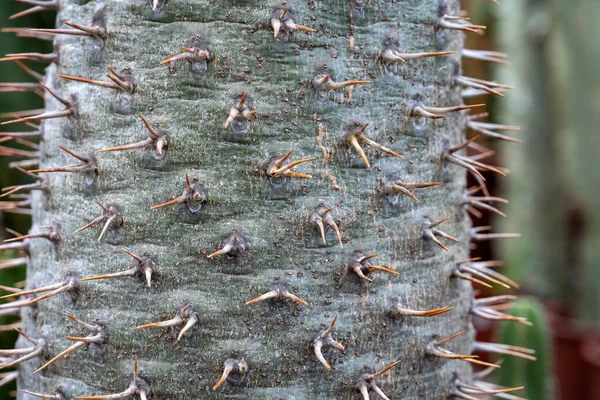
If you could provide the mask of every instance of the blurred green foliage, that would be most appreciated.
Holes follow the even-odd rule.
[[[526,386],[523,390],[519,392],[521,396],[530,400],[551,400],[555,399],[552,375],[552,364],[551,335],[550,328],[546,319],[543,305],[537,299],[524,297],[518,300],[511,310],[511,314],[521,317],[526,317],[534,326],[530,326],[514,323],[505,323],[498,332],[496,342],[510,345],[523,347],[534,350],[538,361],[533,361],[516,357],[506,357],[502,366],[498,372],[498,384],[508,387]]]

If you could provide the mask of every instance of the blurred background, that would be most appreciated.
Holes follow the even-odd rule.
[[[500,82],[518,89],[503,91],[504,97],[489,95],[464,99],[468,103],[486,103],[490,116],[482,121],[521,127],[519,131],[501,132],[521,140],[520,144],[481,136],[478,142],[490,150],[486,163],[507,168],[511,171],[507,177],[485,174],[491,195],[509,199],[509,204],[494,203],[502,214],[483,210],[472,215],[474,226],[493,226],[493,232],[522,234],[520,238],[475,241],[471,256],[505,263],[498,271],[521,284],[517,290],[505,291],[478,288],[480,295],[518,294],[520,299],[510,313],[528,317],[535,325],[530,327],[508,322],[493,324],[486,320],[474,319],[479,342],[497,342],[535,350],[536,361],[514,357],[504,357],[503,366],[494,376],[496,382],[505,386],[525,386],[518,396],[533,400],[600,399],[600,133],[600,0],[497,0],[469,0],[462,3],[474,23],[487,26],[486,35],[467,34],[467,48],[507,52],[510,65],[464,59],[463,76]],[[27,8],[26,4],[5,0],[0,3],[1,27],[53,27],[55,14],[48,11],[9,20],[9,16]],[[12,93],[0,85],[0,118],[11,118],[13,112],[44,107],[42,97],[34,91]],[[0,55],[22,52],[52,52],[52,42],[17,36],[14,32],[1,32],[0,37]],[[0,240],[11,236],[6,227],[21,233],[28,233],[30,216],[3,209],[3,197],[0,201]],[[0,137],[0,188],[32,181],[8,165],[23,159],[8,156]],[[13,62],[0,62],[0,82],[32,82],[31,77]],[[12,348],[16,335],[11,326],[18,318],[0,312],[0,348]],[[24,268],[0,268],[0,285],[15,287],[24,284]],[[0,400],[15,394],[14,382],[0,386]],[[30,143],[11,143],[12,148],[35,151]],[[0,127],[0,132],[28,130],[23,126]],[[42,73],[44,64],[28,62],[29,67]],[[497,361],[498,357],[484,353],[480,356],[487,361]],[[9,252],[0,253],[0,261],[15,257]],[[0,372],[0,383],[8,376]]]

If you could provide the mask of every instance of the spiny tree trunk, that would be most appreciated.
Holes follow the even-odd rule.
[[[465,115],[456,112],[438,121],[410,117],[416,103],[434,106],[462,105],[460,89],[453,81],[460,54],[409,61],[394,68],[377,62],[388,36],[395,38],[404,52],[461,51],[463,32],[435,28],[441,14],[459,15],[459,1],[372,1],[362,8],[359,1],[293,2],[288,13],[296,23],[316,28],[314,33],[296,31],[290,43],[275,39],[268,20],[278,3],[259,1],[171,1],[154,13],[144,1],[116,0],[104,3],[107,41],[84,37],[56,36],[58,59],[48,67],[45,82],[55,92],[75,104],[76,116],[44,121],[40,168],[50,168],[74,163],[59,145],[79,154],[145,139],[148,133],[138,114],[165,131],[169,142],[164,160],[149,150],[97,154],[100,175],[48,173],[51,193],[33,192],[33,233],[48,225],[60,227],[62,238],[56,244],[42,239],[30,240],[27,288],[35,288],[63,281],[67,277],[83,278],[122,270],[137,263],[120,249],[151,257],[159,266],[148,288],[142,277],[79,282],[77,288],[22,309],[23,329],[31,337],[45,339],[47,353],[19,365],[19,388],[51,394],[59,387],[69,396],[116,393],[126,390],[132,379],[132,367],[136,358],[155,399],[250,397],[258,399],[324,399],[361,397],[356,390],[364,373],[372,374],[397,360],[401,362],[375,382],[390,397],[408,399],[449,397],[453,379],[471,382],[471,368],[468,362],[431,357],[425,350],[432,340],[467,331],[444,346],[459,354],[471,354],[473,335],[469,312],[473,296],[469,282],[450,278],[456,261],[468,258],[469,221],[462,207],[466,171],[442,158],[445,150],[464,142]],[[44,362],[74,343],[64,336],[81,336],[84,331],[63,312],[87,322],[102,321],[109,336],[108,344],[77,350],[34,375]],[[134,95],[57,78],[57,74],[105,80],[106,67],[131,68],[137,86]],[[182,194],[186,172],[205,186],[207,199],[200,212],[191,213],[185,204],[155,210],[150,208]],[[403,160],[364,146],[372,169],[344,139],[351,121],[369,125],[364,135],[405,156]],[[198,323],[175,344],[178,328],[135,329],[141,324],[169,319],[188,302],[198,314]],[[295,168],[313,179],[270,178],[264,173],[276,152],[279,158],[293,149],[290,159],[317,158]],[[101,3],[61,0],[57,20],[88,26]],[[211,53],[206,74],[193,74],[184,60],[160,66],[161,61],[199,43]],[[249,92],[247,104],[258,113],[248,133],[235,133],[239,125],[223,128],[228,114],[242,92]],[[96,203],[115,204],[126,218],[122,227],[111,225],[102,240],[97,240],[102,225],[75,234],[75,230],[102,214]],[[325,352],[333,370],[327,372],[313,353],[313,339],[338,316],[333,335],[346,349]],[[324,63],[334,81],[367,80],[371,83],[328,92],[328,101],[313,88],[313,77]],[[339,247],[333,230],[328,228],[325,245],[309,217],[322,202],[340,226],[344,248]],[[371,283],[346,270],[358,250],[378,256],[370,261],[399,273],[372,272]],[[383,187],[394,174],[404,183],[444,182],[439,186],[415,191],[419,204],[405,196],[387,196]],[[459,239],[446,253],[423,235],[428,221],[450,218],[439,228]],[[236,257],[207,257],[234,231],[244,236],[249,250]],[[212,390],[228,359],[246,360],[248,370],[242,383],[227,381],[216,391]],[[395,317],[391,310],[396,303],[419,311],[451,306],[453,311],[431,318]],[[309,305],[280,300],[244,304],[275,287],[305,300]],[[65,108],[47,94],[47,110]],[[198,71],[205,65],[200,61],[191,64]],[[22,337],[17,346],[30,346]]]

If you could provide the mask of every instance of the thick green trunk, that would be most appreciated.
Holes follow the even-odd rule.
[[[169,138],[165,162],[156,162],[144,151],[97,153],[102,172],[93,186],[76,174],[50,174],[51,195],[34,193],[34,232],[49,224],[60,224],[65,236],[58,245],[33,239],[27,286],[36,287],[58,282],[71,273],[80,278],[122,270],[133,261],[121,248],[139,255],[147,253],[160,265],[160,275],[149,288],[141,281],[128,278],[81,282],[77,299],[65,293],[23,310],[24,329],[31,337],[45,337],[51,357],[73,344],[63,337],[83,333],[79,327],[62,313],[66,311],[89,323],[98,318],[106,324],[110,340],[99,363],[81,349],[36,374],[32,373],[45,362],[42,358],[22,364],[19,387],[50,394],[60,385],[69,395],[118,393],[130,385],[134,358],[148,377],[156,399],[247,397],[259,399],[353,398],[363,373],[372,373],[399,359],[401,363],[376,382],[389,397],[407,399],[447,397],[455,372],[462,381],[470,381],[470,367],[465,361],[440,359],[427,355],[425,349],[434,337],[446,337],[463,330],[468,332],[445,346],[460,354],[470,354],[473,334],[469,313],[472,297],[470,283],[449,278],[455,262],[468,258],[469,222],[461,206],[466,172],[441,158],[445,149],[464,142],[465,115],[456,113],[435,121],[410,118],[410,109],[419,101],[432,106],[461,105],[460,89],[451,82],[458,55],[409,61],[399,66],[397,75],[385,75],[376,60],[387,34],[397,39],[403,52],[460,51],[463,33],[435,29],[439,8],[438,1],[373,1],[361,12],[352,12],[348,1],[296,2],[289,4],[294,22],[316,28],[316,33],[296,32],[291,43],[278,42],[267,28],[273,5],[260,1],[170,1],[156,22],[146,1],[115,0],[106,3],[108,37],[100,62],[94,62],[96,42],[91,38],[59,37],[60,64],[48,67],[47,84],[64,97],[75,96],[79,118],[45,121],[41,168],[71,164],[73,159],[57,148],[63,146],[78,153],[139,141],[148,137],[139,113],[152,124],[160,123]],[[132,69],[138,88],[130,104],[111,90],[56,78],[56,73],[105,80],[106,66]],[[404,160],[368,148],[369,170],[355,151],[343,144],[348,123],[370,123],[366,136],[405,156]],[[249,133],[235,138],[223,126],[236,96],[247,91],[258,116]],[[205,75],[194,79],[185,60],[162,66],[159,62],[180,52],[198,33],[212,56]],[[293,150],[290,160],[317,157],[295,170],[312,175],[312,179],[292,179],[283,186],[263,174],[271,156]],[[208,198],[200,213],[190,214],[184,204],[151,211],[151,207],[182,194],[187,172],[205,186]],[[171,318],[187,300],[198,314],[199,323],[178,342],[168,328],[134,329],[137,325]],[[126,220],[123,228],[97,241],[100,227],[73,233],[101,213],[95,202],[118,205]],[[317,103],[311,80],[324,62],[334,81],[353,79],[370,80],[372,84],[332,91],[330,100]],[[372,263],[394,269],[398,275],[377,272],[370,283],[343,271],[359,248],[366,254],[378,253]],[[345,352],[333,349],[326,355],[333,369],[327,373],[313,354],[312,341],[338,315],[333,336],[345,346]],[[326,246],[308,219],[320,202],[333,209],[330,213],[342,228],[343,250],[329,228]],[[415,191],[419,204],[404,196],[397,199],[383,195],[383,185],[394,174],[407,183],[442,181],[443,185]],[[440,228],[459,239],[446,253],[422,235],[426,215],[435,220],[450,217]],[[89,25],[96,4],[62,0],[58,20]],[[225,360],[243,358],[249,366],[245,384],[227,382],[214,393],[211,388],[221,375]],[[207,258],[234,230],[243,233],[249,250],[236,258]],[[397,302],[420,311],[449,305],[454,311],[431,318],[392,318],[390,308]],[[270,290],[276,284],[308,302],[310,306],[284,301],[246,302]],[[316,137],[323,132],[322,145],[334,152],[326,166]],[[459,15],[458,1],[448,1],[448,15]],[[49,97],[48,109],[63,108]],[[332,190],[331,175],[342,190]]]

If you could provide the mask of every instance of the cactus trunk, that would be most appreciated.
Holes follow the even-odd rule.
[[[44,120],[40,170],[79,163],[85,166],[74,173],[48,173],[51,192],[33,192],[33,233],[48,225],[60,228],[60,240],[30,239],[27,288],[37,288],[73,278],[73,289],[21,309],[24,330],[30,337],[45,340],[44,354],[20,365],[19,388],[51,394],[59,387],[69,396],[118,393],[129,388],[135,358],[139,363],[138,390],[145,384],[156,399],[251,397],[258,399],[360,398],[360,382],[372,383],[362,374],[372,374],[399,360],[400,364],[373,381],[392,399],[448,398],[454,378],[471,382],[471,367],[466,361],[438,358],[426,353],[429,343],[461,331],[466,333],[443,346],[459,354],[471,354],[474,333],[469,315],[473,294],[469,282],[450,278],[456,262],[469,257],[469,220],[463,208],[465,170],[442,157],[447,149],[464,143],[466,115],[458,112],[436,120],[414,114],[415,106],[448,107],[462,105],[461,88],[454,84],[464,33],[437,25],[443,15],[459,15],[459,1],[357,1],[293,2],[287,12],[263,1],[189,1],[151,2],[123,0],[88,2],[61,0],[57,20],[89,26],[95,13],[104,13],[107,35],[87,37],[59,35],[55,40],[58,57],[46,70],[45,85],[70,103],[66,105],[46,94],[46,111],[71,110],[70,117]],[[74,343],[64,337],[88,335],[63,313],[67,312],[88,323],[101,323],[108,340],[84,346],[35,374],[36,369]],[[455,51],[460,53],[393,63],[381,56],[396,43],[404,53]],[[345,350],[326,345],[323,354],[330,371],[315,356],[312,343],[338,316],[331,335]],[[189,322],[192,310],[198,321],[176,341],[183,325],[137,329],[139,325],[180,317]],[[121,88],[105,88],[57,77],[63,75],[109,82],[106,65],[120,76]],[[443,184],[412,191],[420,203],[391,189],[393,182]],[[430,318],[398,315],[396,305],[420,311],[451,307],[451,311]],[[438,228],[459,240],[440,239],[448,253],[433,242],[429,224],[448,217]],[[146,141],[134,150],[96,153],[98,176],[90,151]],[[89,281],[80,279],[129,269],[135,276]],[[228,365],[234,370],[218,390],[211,390]],[[283,21],[276,40],[270,18]],[[342,88],[335,84],[349,80],[370,81]],[[74,232],[101,215],[100,223],[80,232]],[[289,170],[284,167],[295,160],[314,158]],[[84,157],[79,161],[59,149],[59,145]],[[266,292],[276,298],[246,304]],[[150,208],[181,196],[176,205]],[[325,243],[320,235],[319,217],[324,224]],[[207,257],[224,247],[230,253]],[[160,63],[182,52],[182,59]],[[368,266],[382,266],[393,271],[373,270]],[[340,228],[340,244],[331,221]],[[17,347],[31,346],[21,337]],[[366,152],[362,158],[355,143]],[[140,257],[137,261],[121,249]],[[368,262],[360,257],[375,254]],[[278,163],[291,150],[290,158]]]

